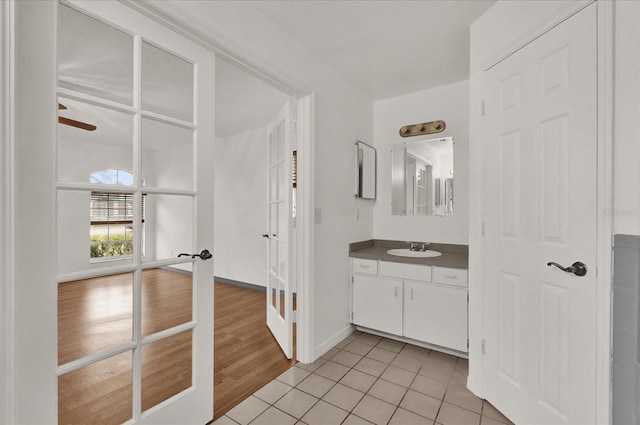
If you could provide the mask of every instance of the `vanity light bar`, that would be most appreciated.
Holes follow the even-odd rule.
[[[418,136],[418,135],[438,133],[444,131],[446,127],[446,122],[441,120],[409,125],[401,127],[399,131],[400,136],[405,137]]]

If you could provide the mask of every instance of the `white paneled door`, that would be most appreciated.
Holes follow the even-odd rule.
[[[587,424],[595,422],[596,380],[596,140],[596,4],[592,4],[486,71],[484,78],[485,115],[481,122],[484,144],[485,178],[484,205],[485,234],[484,291],[484,369],[486,398],[517,424]],[[586,275],[580,276],[580,267],[570,268],[576,261],[586,264]]]
[[[268,241],[267,300],[267,324],[287,358],[291,358],[293,354],[293,294],[291,282],[292,275],[289,257],[290,235],[290,228],[292,221],[292,187],[291,168],[292,160],[291,139],[292,107],[291,102],[287,102],[279,113],[267,127],[269,148],[268,161],[269,166],[267,207],[268,211],[268,233],[263,235]]]
[[[214,54],[117,2],[73,1],[58,4],[58,125],[56,147],[57,294],[58,338],[57,378],[59,423],[98,422],[102,423],[205,424],[213,418],[213,260],[207,250],[213,248],[213,142]],[[42,418],[43,423],[54,423],[56,418]]]

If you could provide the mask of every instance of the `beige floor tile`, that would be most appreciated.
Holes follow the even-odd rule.
[[[399,407],[394,414],[389,422],[389,425],[434,425],[434,420],[430,419],[420,416],[412,412],[405,410]]]
[[[494,419],[483,415],[481,418],[480,425],[506,425],[502,422],[500,422]]]
[[[329,350],[320,357],[323,359],[328,360],[330,359],[341,350],[335,347]]]
[[[492,404],[485,400],[483,404],[482,416],[485,416],[500,422],[507,424],[511,424],[511,421],[493,406]]]
[[[314,374],[312,374],[304,380],[299,384],[297,386],[298,389],[314,396],[320,398],[330,390],[336,383],[330,379]]]
[[[253,421],[250,425],[294,425],[297,421],[297,419],[281,411],[274,407],[270,407]]]
[[[306,412],[315,404],[319,401],[317,398],[312,396],[297,389],[293,389],[276,402],[274,406],[283,411],[299,419],[303,417]]]
[[[407,392],[407,388],[384,380],[379,379],[372,387],[367,394],[371,396],[395,405],[397,406]]]
[[[347,411],[351,411],[358,403],[364,395],[364,393],[338,383],[321,399]]]
[[[400,352],[399,354],[417,359],[418,360],[423,361],[430,355],[430,350],[425,348],[416,346],[411,344],[406,344]]]
[[[385,363],[389,363],[396,357],[397,353],[377,347],[374,347],[366,356],[366,357]]]
[[[315,361],[314,362],[309,364],[297,363],[296,366],[297,367],[301,368],[310,372],[314,372],[316,370],[323,364],[328,360],[321,358],[320,358]]]
[[[291,386],[296,386],[300,382],[310,375],[310,372],[295,366],[290,368],[277,377],[276,379],[282,382]]]
[[[442,382],[446,384],[449,382],[454,372],[454,369],[437,365],[432,364],[425,362],[418,373],[423,376],[427,376],[433,378]]]
[[[269,405],[255,396],[251,396],[225,414],[225,415],[242,425],[246,425],[257,417],[269,407]]]
[[[416,376],[416,372],[413,372],[402,369],[395,366],[389,366],[383,373],[380,378],[408,388],[411,384]]]
[[[482,411],[482,407],[483,401],[468,390],[468,389],[460,387],[453,387],[449,386],[445,395],[444,400],[446,402],[480,414]]]
[[[346,351],[347,351],[364,356],[365,355],[373,348],[372,346],[358,341],[352,341],[342,349]]]
[[[351,368],[361,360],[363,356],[347,351],[343,350],[332,357],[331,361]]]
[[[369,390],[376,380],[376,377],[370,375],[360,371],[351,369],[339,382],[342,384],[364,393],[365,393]]]
[[[458,357],[442,353],[436,351],[432,351],[425,359],[425,362],[431,364],[449,368],[454,369],[456,365]]]
[[[417,373],[421,369],[423,362],[415,358],[406,356],[399,353],[391,363],[391,365],[413,372]]]
[[[348,372],[350,368],[340,364],[328,361],[320,367],[315,371],[315,374],[322,376],[337,382],[344,377],[344,375]]]
[[[400,352],[405,345],[405,343],[398,341],[386,338],[383,338],[377,345],[377,347],[398,353]]]
[[[430,377],[426,377],[421,375],[417,375],[410,387],[411,389],[419,392],[433,397],[441,400],[443,399],[447,388],[447,384]]]
[[[374,346],[379,343],[382,339],[382,337],[376,335],[365,333],[358,333],[354,338],[354,340],[373,346]]]
[[[461,370],[454,370],[449,381],[449,387],[459,387],[466,388],[467,384],[468,377],[468,373],[460,371]]]
[[[410,390],[409,390],[400,404],[401,408],[408,410],[416,414],[435,420],[436,417],[441,404],[441,401],[432,397]]]
[[[321,400],[314,405],[311,409],[302,419],[303,422],[309,425],[337,425],[342,423],[344,419],[348,416],[348,412]]]
[[[254,393],[255,396],[266,402],[270,404],[274,403],[293,388],[290,386],[278,380],[274,380],[269,383],[259,390]]]
[[[352,414],[350,414],[345,420],[342,424],[343,425],[371,425],[371,422]]]
[[[467,425],[480,425],[480,415],[466,409],[447,403],[443,403],[440,409],[436,422],[443,425],[458,425],[462,424]]]
[[[353,410],[353,414],[363,418],[377,425],[382,425],[387,424],[396,409],[396,406],[378,399],[365,395],[363,398]]]
[[[213,421],[213,425],[238,425],[237,422],[234,421],[226,415],[219,418],[214,422]]]
[[[377,377],[379,377],[387,367],[387,364],[365,357],[359,363],[354,366],[354,369],[368,374]]]
[[[458,358],[455,368],[457,370],[459,370],[467,374],[469,369],[468,366],[468,359]]]

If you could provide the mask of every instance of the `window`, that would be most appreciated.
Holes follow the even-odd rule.
[[[133,255],[133,211],[134,197],[133,193],[124,192],[92,191],[90,199],[90,258],[95,259],[104,258],[125,257]],[[131,185],[133,181],[131,173],[121,170],[105,170],[91,174],[91,183],[114,184]],[[144,226],[144,194],[142,200],[142,222]]]

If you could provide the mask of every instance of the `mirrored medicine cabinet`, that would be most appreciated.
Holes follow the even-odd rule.
[[[366,199],[375,199],[376,195],[376,149],[363,142],[359,141],[355,145],[356,170],[355,193],[355,197]]]
[[[393,145],[392,152],[392,214],[404,216],[453,216],[454,193],[453,154],[454,141],[452,136],[425,140],[400,142]]]

